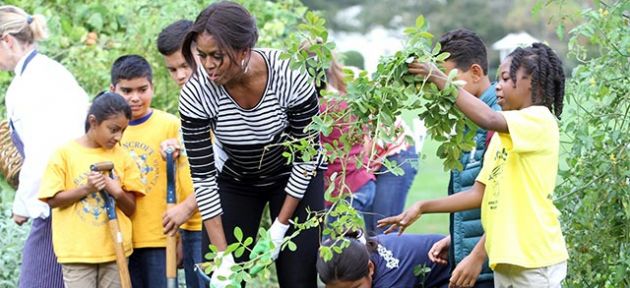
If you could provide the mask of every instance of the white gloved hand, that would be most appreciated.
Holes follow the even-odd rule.
[[[280,251],[281,246],[283,242],[285,234],[291,225],[283,224],[276,218],[268,231],[270,235],[271,240],[274,245],[274,249],[272,253],[272,259],[275,260],[278,258]]]
[[[223,255],[223,252],[218,252],[217,256],[221,257],[222,256],[221,260],[221,264],[212,274],[210,285],[211,288],[223,288],[227,286],[233,282],[229,278],[233,272],[231,269],[235,264],[234,258],[231,254]],[[219,279],[219,276],[222,276],[223,280]]]

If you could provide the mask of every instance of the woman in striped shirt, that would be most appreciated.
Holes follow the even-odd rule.
[[[230,2],[219,2],[211,5],[201,12],[183,43],[185,59],[195,72],[181,91],[180,104],[184,142],[190,162],[197,202],[204,221],[205,236],[222,252],[228,244],[236,242],[232,232],[235,227],[241,227],[245,238],[256,235],[264,207],[268,202],[273,223],[269,232],[276,248],[273,253],[281,287],[316,287],[316,264],[319,241],[318,232],[314,229],[303,232],[294,240],[298,247],[297,252],[279,251],[279,247],[289,228],[289,219],[297,217],[304,221],[308,210],[323,210],[323,175],[316,170],[322,165],[322,153],[307,162],[298,154],[290,164],[282,154],[287,150],[281,143],[291,140],[308,138],[316,146],[319,142],[317,131],[305,131],[313,116],[318,114],[317,94],[308,76],[290,69],[288,61],[280,59],[280,51],[264,49],[254,49],[258,36],[254,18],[240,5]],[[218,275],[228,276],[234,261],[232,255],[223,255],[222,264],[213,275],[212,284],[221,288],[229,282],[219,280]],[[235,261],[248,259],[248,251]],[[194,61],[193,52],[198,54],[199,64]],[[208,248],[207,238],[202,248]],[[214,132],[214,141],[209,137]]]

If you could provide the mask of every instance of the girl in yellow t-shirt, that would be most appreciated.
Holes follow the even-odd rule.
[[[499,81],[496,86],[497,101],[503,111],[494,111],[463,89],[459,90],[456,105],[461,111],[481,128],[496,131],[485,154],[483,167],[472,188],[468,191],[437,200],[418,202],[402,214],[378,221],[381,227],[390,225],[389,232],[398,227],[403,231],[423,213],[454,212],[481,207],[481,220],[486,235],[480,240],[485,242],[485,247],[489,260],[489,265],[494,271],[495,287],[559,287],[566,274],[568,254],[558,218],[560,214],[552,202],[557,173],[559,152],[559,131],[557,121],[562,112],[565,80],[561,61],[552,49],[541,43],[534,43],[531,47],[517,49],[506,58],[499,68]],[[440,88],[445,86],[447,77],[438,69],[426,63],[409,63],[409,72],[426,77]],[[472,278],[463,282],[465,287],[472,287],[476,280]]]
[[[104,190],[115,199],[117,216],[123,239],[125,256],[129,256],[132,252],[131,237],[131,222],[128,218],[135,212],[135,197],[144,194],[144,186],[140,179],[140,173],[136,165],[125,150],[118,144],[131,116],[131,110],[123,97],[114,93],[102,93],[95,98],[89,110],[85,125],[86,133],[78,139],[73,140],[61,147],[52,155],[42,181],[39,194],[41,200],[48,203],[52,209],[52,231],[54,251],[62,268],[64,282],[67,288],[80,287],[119,287],[120,283],[114,246],[109,230],[105,202],[99,191]],[[106,161],[113,162],[115,179],[111,179],[103,173],[90,171],[90,165]]]

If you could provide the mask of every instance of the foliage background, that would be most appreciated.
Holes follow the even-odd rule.
[[[468,27],[478,32],[487,43],[492,43],[507,32],[526,30],[536,37],[549,41],[569,67],[577,67],[567,85],[566,107],[563,116],[563,171],[559,178],[557,205],[563,213],[562,222],[570,252],[569,274],[565,284],[569,287],[630,287],[627,277],[630,273],[630,187],[630,160],[628,156],[630,139],[629,98],[630,44],[629,1],[532,1],[525,0],[487,1],[476,0],[450,1],[304,0],[305,4],[312,8],[323,9],[335,30],[353,29],[364,31],[375,25],[394,27],[408,26],[418,14],[427,15],[431,32],[437,36],[454,27]],[[47,18],[51,37],[40,45],[41,51],[64,64],[77,78],[90,96],[109,87],[109,66],[119,55],[135,53],[145,56],[153,66],[155,90],[154,106],[172,112],[176,112],[178,89],[169,77],[155,46],[157,35],[164,26],[183,17],[192,20],[210,1],[124,0],[95,1],[43,0],[20,1],[10,0],[2,3],[21,6],[28,12],[44,14]],[[240,0],[257,17],[261,38],[258,46],[283,48],[282,40],[292,33],[306,8],[296,0],[276,1]],[[15,287],[21,247],[28,228],[18,227],[9,219],[12,190],[6,183],[0,183],[0,208],[2,216],[0,220],[0,287]],[[445,195],[448,176],[435,156],[436,142],[429,139],[425,145],[418,175],[409,195],[408,204],[420,199],[430,199]],[[423,218],[410,228],[410,232],[447,232],[448,215],[432,215]],[[360,27],[348,27],[333,18],[337,11],[359,3],[367,7],[360,14]],[[8,73],[0,73],[0,101],[4,102],[4,94],[12,76]],[[562,35],[572,30],[570,45],[556,35]],[[87,38],[95,36],[97,41],[93,44]],[[498,61],[494,60],[489,67],[497,67]],[[0,105],[0,113],[5,114],[4,105]],[[531,10],[540,12],[532,17]]]

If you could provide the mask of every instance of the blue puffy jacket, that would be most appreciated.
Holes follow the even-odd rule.
[[[450,214],[450,225],[451,243],[449,256],[451,260],[448,262],[457,264],[471,252],[484,232],[481,224],[480,215],[480,208],[471,210],[460,212]],[[470,189],[473,185],[478,174],[480,173],[486,148],[488,133],[486,130],[479,128],[476,133],[475,138],[476,145],[474,149],[469,152],[463,153],[460,159],[463,167],[461,171],[455,170],[451,170],[448,191],[449,195]],[[480,99],[494,110],[501,110],[497,103],[495,85],[491,85],[481,96]],[[477,282],[476,286],[484,286],[488,285],[493,288],[493,275],[486,261]]]

